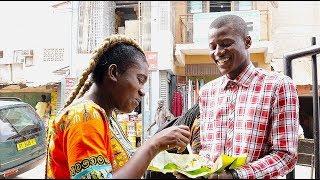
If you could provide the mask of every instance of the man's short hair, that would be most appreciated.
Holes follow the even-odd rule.
[[[223,26],[228,25],[230,24],[234,30],[235,31],[241,36],[245,38],[248,34],[248,31],[246,23],[242,18],[236,15],[223,15],[214,20],[211,24],[209,28],[209,29],[216,28],[220,28]]]

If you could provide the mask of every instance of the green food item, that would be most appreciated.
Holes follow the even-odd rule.
[[[164,173],[168,173],[168,172],[172,173],[176,171],[180,173],[185,175],[190,178],[195,178],[213,173],[213,169],[209,166],[207,160],[200,156],[196,154],[179,154],[169,153],[165,151],[163,151],[156,156],[149,165],[148,170],[156,171]]]
[[[163,151],[158,154],[151,162],[148,168],[150,170],[165,173],[169,173],[178,172],[190,178],[195,178],[203,176],[207,176],[213,173],[221,173],[228,165],[230,169],[234,169],[240,167],[246,163],[247,154],[244,154],[236,156],[230,156],[225,154],[221,154],[215,162],[213,166],[209,166],[209,160],[196,154],[182,154],[168,153],[167,151]]]
[[[185,175],[190,178],[196,178],[198,177],[210,175],[212,172],[213,174],[213,169],[209,168],[211,167],[203,166],[205,167],[202,167],[193,171],[184,171],[178,170],[178,172]]]

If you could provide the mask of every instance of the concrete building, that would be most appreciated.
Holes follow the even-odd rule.
[[[69,59],[70,55],[70,51],[68,51],[70,44],[70,16],[64,13],[57,13],[51,3],[47,2],[18,2],[1,2],[1,20],[6,25],[1,28],[0,57],[0,96],[15,96],[34,106],[40,100],[42,94],[46,94],[55,110],[59,110],[61,91],[61,81],[68,72]]]
[[[315,1],[301,2],[275,1],[180,1],[174,3],[176,19],[175,46],[175,70],[174,72],[177,76],[177,84],[188,87],[188,80],[202,79],[206,82],[220,76],[217,68],[210,59],[208,55],[207,35],[209,24],[217,17],[224,14],[236,14],[243,18],[247,23],[249,29],[249,33],[253,40],[252,46],[249,50],[251,59],[255,66],[275,71],[280,73],[284,73],[283,60],[284,53],[304,48],[311,46],[311,37],[317,37],[317,42],[319,42],[319,33],[320,24],[319,19],[320,13],[318,10],[320,7],[320,3]],[[297,59],[293,63],[293,79],[297,86],[300,102],[300,121],[306,133],[306,138],[312,138],[312,99],[311,95],[312,85],[312,73],[310,57]]]

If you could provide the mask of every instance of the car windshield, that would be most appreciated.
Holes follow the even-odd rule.
[[[0,110],[0,142],[2,142],[8,140],[17,136],[20,136],[24,134],[24,132],[31,130],[39,126],[39,123],[40,119],[36,116],[35,111],[32,110],[31,107],[23,106],[19,107],[17,107],[4,109]]]

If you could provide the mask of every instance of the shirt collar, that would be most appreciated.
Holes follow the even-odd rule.
[[[241,85],[245,87],[249,87],[249,86],[256,74],[255,72],[255,68],[252,63],[251,61],[250,63],[237,77],[233,80],[230,79],[226,76],[228,75],[223,75],[222,78],[221,86],[224,90],[225,89],[228,83],[231,82],[238,84],[236,85]]]

